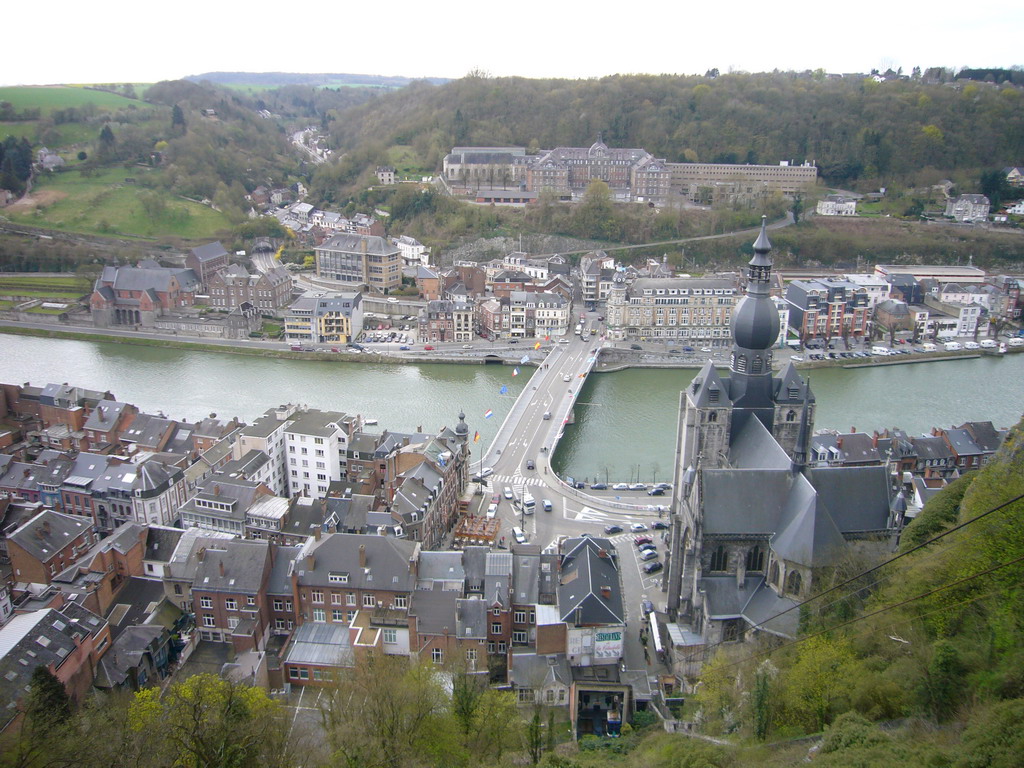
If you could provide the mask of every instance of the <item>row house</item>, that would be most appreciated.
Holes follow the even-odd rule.
[[[231,643],[237,652],[252,650],[263,650],[271,632],[272,620],[267,588],[273,566],[274,548],[268,542],[240,540],[236,539],[210,546],[200,551],[191,587],[193,609],[197,628],[203,640]]]
[[[790,327],[804,340],[818,337],[827,339],[852,337],[856,339],[864,337],[868,331],[869,313],[869,303],[867,291],[855,283],[839,279],[818,280],[794,280],[787,288],[785,299],[789,305]]]
[[[1014,277],[1006,275],[993,275],[986,278],[986,283],[994,287],[1005,299],[1001,304],[1004,308],[1003,318],[1015,321],[1020,320],[1022,307],[1021,298],[1021,281]]]
[[[967,304],[954,301],[943,301],[934,294],[930,293],[924,297],[924,305],[931,310],[936,310],[935,314],[955,319],[955,326],[950,337],[974,336],[981,322],[983,309],[980,304],[974,303]],[[940,338],[943,334],[936,333],[935,338]]]
[[[475,312],[476,333],[486,339],[493,340],[510,337],[511,328],[511,314],[510,303],[508,299],[501,300],[496,298],[491,298],[476,303]]]
[[[28,590],[31,585],[49,585],[56,575],[75,563],[80,555],[90,548],[99,540],[90,521],[77,516],[67,515],[50,510],[44,510],[6,536],[8,557],[11,563],[14,581]]]
[[[262,314],[277,314],[290,304],[292,296],[292,280],[289,272],[282,267],[276,267],[266,272],[251,274],[242,266],[232,265],[214,274],[209,280],[209,303],[211,307],[223,310],[233,310],[250,306]]]
[[[614,259],[601,250],[588,253],[581,257],[580,264],[580,270],[582,281],[582,297],[584,302],[591,306],[597,302],[606,300],[612,290],[614,278],[616,273]]]
[[[266,486],[240,478],[232,478],[225,476],[211,476],[201,484],[198,490],[180,509],[181,524],[186,528],[194,527],[209,531],[221,532],[241,537],[246,533],[248,511],[264,496],[274,498]]]
[[[433,439],[433,435],[421,432],[409,433],[401,433],[386,431],[382,434],[373,434],[365,432],[357,432],[349,443],[347,480],[371,487],[375,493],[394,487],[399,471],[398,458],[400,451],[412,445],[425,443]]]
[[[190,527],[173,535],[162,532],[155,534],[153,543],[163,547],[164,551],[152,551],[152,545],[148,546],[143,566],[147,573],[157,572],[163,584],[165,598],[181,610],[188,612],[192,612],[192,587],[197,569],[207,548],[223,548],[226,542],[237,539],[233,534]],[[152,564],[157,567],[147,571],[147,565]],[[169,547],[171,551],[165,551]]]
[[[510,293],[508,302],[509,306],[509,325],[508,336],[515,338],[535,338],[566,335],[569,328],[569,302],[561,296],[552,293],[536,292],[517,292]]]
[[[85,434],[85,449],[100,452],[115,451],[120,449],[120,439],[123,432],[127,429],[138,414],[138,408],[133,405],[112,400],[105,400],[99,403],[92,409],[82,427]]]
[[[986,196],[979,194],[963,194],[947,200],[944,215],[960,223],[983,223],[987,221],[991,208],[990,200]]]
[[[473,308],[470,304],[445,300],[428,301],[426,308],[421,313],[419,319],[419,340],[426,342],[467,342],[472,340],[474,331]]]
[[[110,404],[115,400],[110,392],[99,392],[68,385],[69,384],[46,384],[38,394],[38,414],[43,426],[50,427],[57,425],[65,425],[69,431],[78,435],[78,443],[86,436],[81,434],[92,412],[102,403]]]
[[[864,273],[849,273],[842,276],[846,280],[859,286],[867,292],[869,308],[873,310],[880,303],[890,299],[892,292],[892,286],[888,281],[877,275]]]
[[[1006,437],[1008,430],[996,430],[991,422],[967,422],[957,427],[952,427],[948,429],[934,428],[932,434],[943,439],[955,458],[955,464],[961,472],[980,468],[987,465]]]
[[[109,536],[96,542],[85,551],[80,553],[76,561],[54,577],[52,584],[69,599],[100,615],[107,615],[124,588],[132,578],[143,576],[148,532],[147,527],[131,522],[122,525]]]
[[[433,301],[443,299],[444,286],[442,277],[438,271],[425,265],[416,267],[415,280],[419,297],[427,301]]]

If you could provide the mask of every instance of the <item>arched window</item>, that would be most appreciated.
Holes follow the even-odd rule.
[[[796,413],[793,409],[787,412],[787,413],[785,418],[786,422],[791,422],[795,421]]]
[[[709,422],[713,423],[718,421],[717,420],[718,415],[717,411],[713,411],[708,414],[708,422]]]
[[[799,571],[793,570],[788,574],[786,582],[786,592],[798,595],[800,592],[802,579]]]
[[[728,559],[724,546],[720,546],[712,552],[710,566],[710,571],[726,571]]]
[[[779,578],[780,571],[778,562],[773,562],[770,569],[769,576],[769,583],[777,586]]]
[[[761,373],[763,368],[762,363],[762,358],[759,356],[755,356],[752,367],[752,373]]]
[[[756,545],[747,552],[746,561],[746,571],[757,572],[763,571],[764,561],[764,551]]]

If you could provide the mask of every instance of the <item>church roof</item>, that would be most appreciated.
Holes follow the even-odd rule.
[[[810,468],[804,471],[808,481],[812,484],[840,530],[845,533],[885,530],[889,525],[889,509],[890,501],[888,476],[885,466],[865,466],[861,467],[828,467]]]
[[[732,466],[738,469],[769,469],[788,470],[791,465],[790,458],[761,421],[755,418],[746,419],[742,427],[732,434],[729,459]]]
[[[705,534],[736,534],[771,535],[777,531],[781,508],[788,495],[792,477],[788,470],[768,469],[707,469],[703,471],[702,484]]]
[[[803,405],[805,392],[809,393],[808,400],[811,404],[815,401],[807,383],[797,370],[792,362],[787,362],[780,375],[774,382],[774,398],[776,402],[781,404],[790,403]]]
[[[719,375],[712,362],[708,361],[694,379],[691,385],[692,399],[696,407],[707,407],[713,405],[724,406],[731,405],[728,388]]]
[[[772,549],[779,558],[814,568],[834,561],[834,555],[844,547],[844,538],[813,487],[803,475],[796,475],[780,519],[779,531],[770,543]]]

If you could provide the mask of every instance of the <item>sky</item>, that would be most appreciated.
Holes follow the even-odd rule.
[[[439,3],[394,0],[384,3],[269,4],[263,0],[181,0],[170,5],[108,0],[98,4],[50,0],[42,23],[31,3],[16,3],[4,12],[8,28],[25,32],[5,36],[0,73],[0,84],[151,82],[214,71],[340,73],[459,78],[477,68],[495,76],[590,78],[619,73],[702,74],[713,67],[723,72],[822,69],[832,73],[937,66],[1007,67],[1024,62],[1018,42],[1024,29],[1024,3],[1015,0],[967,13],[962,1],[863,3],[780,1],[682,2],[678,0],[650,0],[638,7],[620,3],[523,0],[515,4],[454,0]]]

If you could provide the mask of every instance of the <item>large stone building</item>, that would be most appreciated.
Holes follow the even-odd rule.
[[[770,297],[772,262],[767,234],[763,225],[748,270],[746,295],[736,304],[731,323],[733,346],[728,377],[722,377],[710,361],[682,393],[667,587],[669,615],[702,638],[705,644],[741,640],[748,631],[794,636],[798,620],[797,603],[811,593],[818,569],[834,564],[849,551],[863,548],[875,551],[889,547],[898,522],[886,467],[812,467],[808,455],[816,401],[809,386],[790,363],[775,377],[772,347],[779,334],[778,312]]]
[[[237,309],[247,304],[263,314],[277,314],[290,303],[292,295],[292,282],[289,272],[282,267],[276,267],[264,273],[251,274],[241,265],[233,265],[221,270],[207,279],[210,306],[219,309]]]
[[[385,294],[401,286],[403,257],[400,249],[382,237],[352,234],[337,234],[315,248],[317,276],[329,280],[347,283],[354,289],[369,289],[372,293]]]
[[[427,306],[421,313],[419,319],[419,340],[427,342],[464,342],[472,340],[474,329],[474,308],[470,303],[445,300],[436,300],[427,302]]]
[[[106,266],[95,284],[90,303],[92,319],[97,327],[109,327],[117,325],[152,327],[158,317],[193,305],[196,294],[200,288],[199,279],[192,269],[162,268],[154,262],[144,262],[139,266]]]

